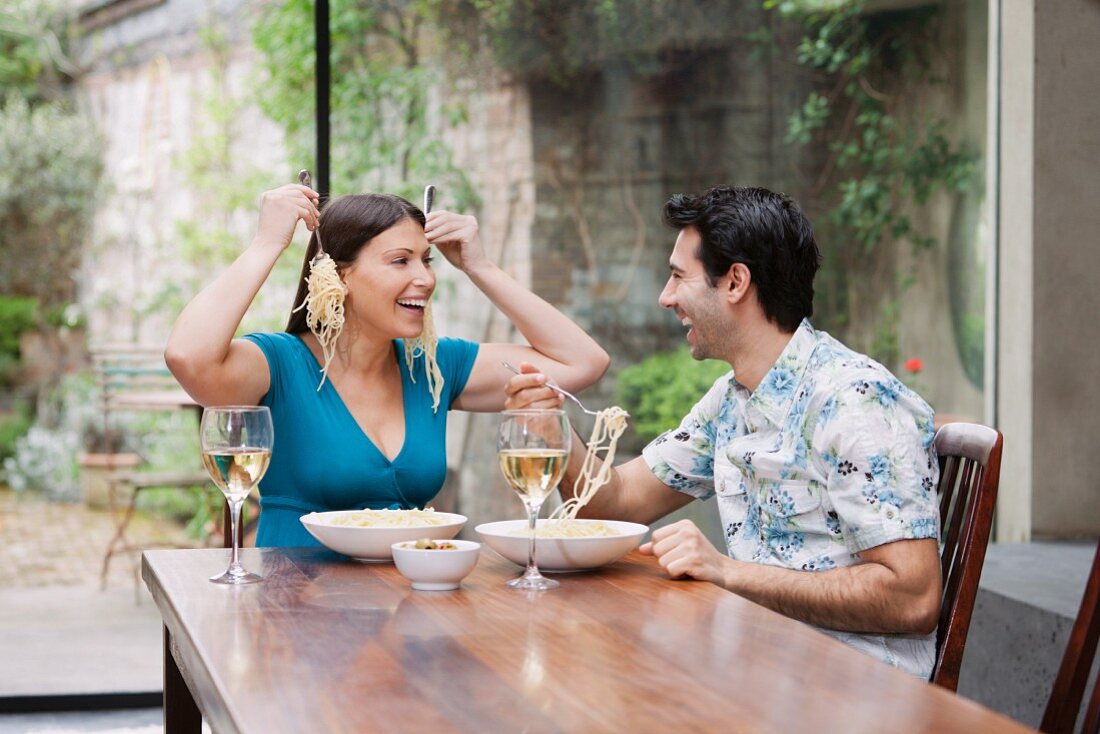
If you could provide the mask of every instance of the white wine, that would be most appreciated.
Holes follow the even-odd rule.
[[[559,449],[531,448],[533,449],[506,449],[499,452],[500,463],[503,474],[511,486],[527,501],[542,501],[557,484],[564,473],[569,452]]]
[[[260,449],[251,447],[203,451],[202,457],[205,468],[219,489],[231,499],[243,499],[264,474],[271,459],[271,449]]]

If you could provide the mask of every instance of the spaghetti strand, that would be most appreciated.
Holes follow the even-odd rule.
[[[626,429],[628,413],[617,405],[598,411],[580,473],[574,484],[574,496],[563,502],[550,516],[546,533],[552,533],[554,537],[577,537],[614,534],[611,530],[601,523],[589,524],[577,522],[577,515],[581,508],[588,504],[599,490],[609,482],[618,442]]]

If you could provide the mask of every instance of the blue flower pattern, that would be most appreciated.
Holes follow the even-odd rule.
[[[939,469],[932,445],[933,413],[926,403],[878,363],[851,350],[804,320],[779,359],[752,393],[739,384],[732,372],[719,379],[676,429],[653,441],[642,453],[654,474],[670,487],[702,499],[716,494],[730,557],[813,573],[860,563],[858,552],[896,540],[939,537],[938,508],[934,491]],[[934,639],[849,635],[845,639],[875,639],[866,649],[879,651],[885,660],[924,659],[905,646],[934,645]]]

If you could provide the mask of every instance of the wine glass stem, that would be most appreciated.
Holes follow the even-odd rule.
[[[536,562],[536,541],[537,519],[539,513],[540,505],[533,505],[525,502],[528,517],[529,529],[528,562],[525,576],[535,576],[539,574]]]
[[[232,540],[231,549],[232,547],[230,568],[234,569],[239,567],[239,538],[238,531],[243,500],[228,500],[230,508],[231,522],[231,536]]]

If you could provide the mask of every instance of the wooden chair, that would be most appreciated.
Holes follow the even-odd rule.
[[[1082,700],[1100,637],[1100,541],[1097,549],[1076,619],[1039,729],[1048,734],[1070,734],[1078,717]],[[1100,677],[1093,687],[1081,730],[1085,734],[1097,734],[1100,730]]]
[[[957,689],[959,672],[991,529],[998,487],[1003,438],[1000,432],[984,425],[965,423],[950,423],[939,429],[934,439],[940,467],[941,566],[943,589],[943,598],[937,634],[936,659],[931,681],[952,691]]]

